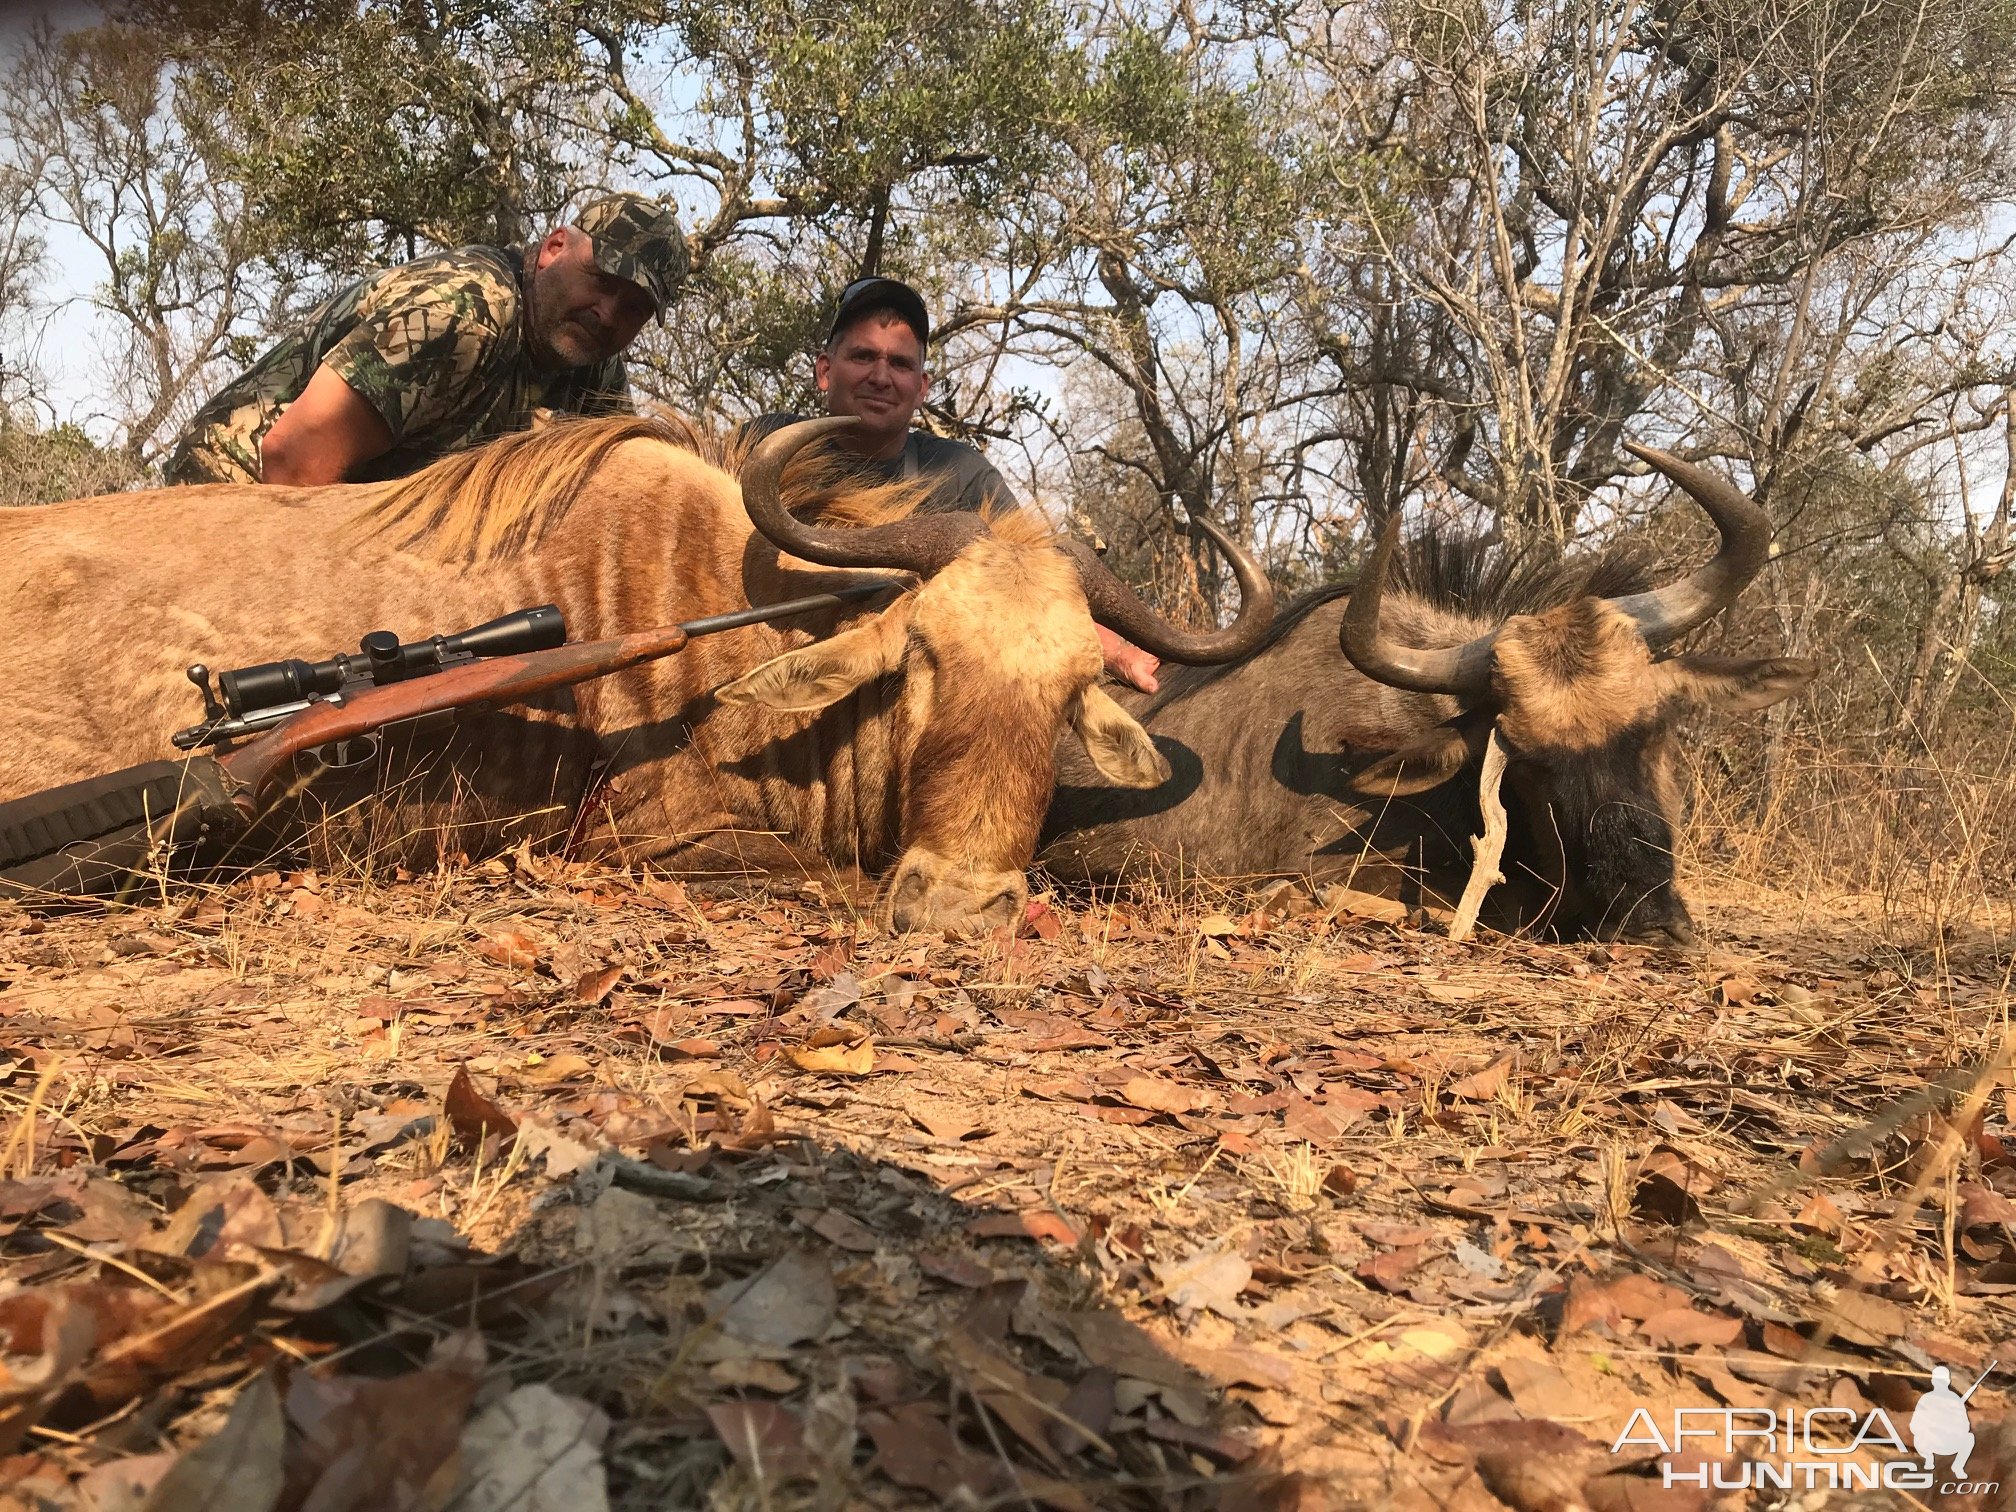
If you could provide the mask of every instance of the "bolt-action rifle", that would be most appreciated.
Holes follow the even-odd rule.
[[[223,672],[213,693],[208,669],[199,664],[187,670],[203,699],[204,719],[170,737],[177,748],[230,747],[218,753],[158,761],[0,803],[0,897],[123,896],[137,884],[190,853],[220,854],[266,812],[296,758],[314,753],[325,767],[339,768],[370,759],[381,731],[434,716],[519,703],[677,653],[693,638],[854,602],[901,586],[878,578],[819,594],[594,642],[567,644],[561,611],[551,604],[517,612],[455,635],[402,643],[389,631],[363,636],[360,651],[313,663],[293,659]]]

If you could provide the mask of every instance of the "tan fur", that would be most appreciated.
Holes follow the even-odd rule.
[[[912,786],[905,800],[905,819],[920,833],[957,835],[972,852],[1033,850],[1054,780],[1053,747],[1072,697],[1098,677],[1101,658],[1075,570],[1067,559],[1051,548],[1020,545],[989,535],[936,578],[913,614],[912,635],[921,641],[932,669],[929,712],[919,734],[915,760],[924,769],[944,771],[951,780],[942,785]],[[1004,596],[1023,605],[1011,629],[1000,616]],[[988,788],[954,810],[953,793],[969,785]]]
[[[1806,686],[1818,672],[1814,663],[1794,660],[1733,660],[1684,656],[1657,660],[1630,618],[1601,600],[1586,597],[1536,615],[1508,619],[1493,648],[1493,696],[1499,708],[1498,724],[1517,750],[1583,752],[1598,749],[1628,729],[1654,721],[1672,704],[1715,706],[1729,712],[1766,708]]]
[[[856,528],[875,526],[908,517],[931,495],[932,486],[927,480],[913,480],[863,487],[836,464],[830,464],[813,455],[801,454],[786,470],[783,484],[788,497],[802,501],[794,506],[794,512],[825,524]]]
[[[1508,619],[1495,644],[1492,677],[1501,728],[1516,750],[1590,751],[1603,745],[1623,729],[1656,713],[1665,691],[1661,679],[1654,677],[1651,653],[1631,618],[1598,599],[1584,598],[1535,615]]]
[[[915,597],[906,595],[877,618],[799,650],[775,657],[717,690],[716,696],[727,703],[760,704],[781,712],[815,712],[858,690],[866,681],[901,669]]]
[[[1068,712],[1069,722],[1099,774],[1115,785],[1146,790],[1170,779],[1170,765],[1138,723],[1109,695],[1095,684],[1086,687]]]
[[[850,692],[874,693],[873,685],[900,667],[904,676],[893,707],[892,732],[905,768],[932,778],[906,784],[900,828],[931,855],[904,862],[892,891],[899,913],[911,883],[925,899],[941,888],[986,902],[1007,895],[1032,849],[1054,780],[1052,746],[1059,729],[1078,726],[1102,661],[1075,567],[1055,546],[1053,532],[1016,514],[994,521],[992,530],[873,628],[858,629],[767,662],[719,691],[724,700],[799,709],[824,706]],[[1106,760],[1112,781],[1141,788],[1163,780],[1168,770],[1135,720],[1107,700],[1111,712],[1084,738]],[[996,858],[1018,857],[1010,868]]]
[[[815,592],[857,575],[784,558],[752,531],[734,479],[695,455],[677,427],[629,419],[564,423],[448,460],[401,484],[318,488],[204,487],[122,495],[0,514],[0,633],[16,650],[9,740],[0,747],[0,799],[167,755],[166,735],[199,713],[181,668],[197,660],[219,669],[288,655],[327,656],[377,627],[412,636],[463,628],[515,608],[556,601],[578,641]],[[881,870],[909,850],[925,883],[917,922],[941,922],[937,877],[1021,875],[1049,796],[1051,743],[1101,666],[1095,635],[1071,561],[1040,531],[1012,515],[906,600],[877,640],[900,664],[824,710],[783,710],[712,694],[843,624],[876,624],[857,610],[705,637],[668,660],[576,689],[549,714],[496,716],[503,735],[455,759],[490,758],[476,786],[550,806],[563,750],[513,757],[511,744],[563,713],[611,762],[606,804],[586,839],[590,850],[706,871],[773,868],[796,856]],[[791,470],[786,502],[807,505],[805,476],[823,490],[815,508],[866,519],[915,503],[916,487],[865,488]]]
[[[1047,518],[1032,509],[1012,509],[1001,510],[991,498],[981,512],[989,527],[989,532],[996,540],[1008,545],[1032,547],[1053,545],[1059,538],[1057,530]]]
[[[378,534],[439,560],[471,563],[501,559],[540,539],[574,505],[584,486],[612,450],[630,440],[653,440],[698,454],[699,439],[690,426],[654,417],[623,416],[599,420],[554,420],[535,429],[506,435],[486,445],[449,456],[408,477],[386,485],[358,515],[356,523],[365,539]]]

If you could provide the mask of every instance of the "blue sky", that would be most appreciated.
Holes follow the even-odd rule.
[[[103,440],[116,428],[107,421],[91,419],[94,411],[103,410],[104,355],[113,349],[114,323],[90,305],[91,290],[103,280],[102,261],[80,234],[59,225],[47,231],[47,264],[40,294],[52,310],[37,324],[29,350],[24,354],[47,382],[47,395],[58,421],[75,421]],[[37,21],[46,19],[60,29],[89,24],[99,16],[95,7],[69,0],[52,4],[0,0],[0,67],[7,67]]]

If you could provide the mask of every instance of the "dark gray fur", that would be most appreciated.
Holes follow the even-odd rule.
[[[1153,791],[1123,792],[1102,785],[1070,742],[1060,743],[1058,784],[1038,861],[1061,879],[1096,881],[1196,873],[1218,879],[1293,876],[1321,886],[1337,881],[1408,902],[1450,902],[1460,890],[1471,861],[1468,837],[1480,830],[1474,762],[1455,778],[1414,797],[1376,800],[1348,786],[1352,776],[1436,725],[1478,715],[1451,696],[1413,693],[1371,682],[1344,659],[1337,634],[1351,586],[1340,582],[1285,606],[1262,647],[1229,667],[1166,669],[1157,696],[1116,689],[1116,697],[1143,721],[1172,767],[1172,778]],[[1449,645],[1490,630],[1511,615],[1536,612],[1585,595],[1610,597],[1642,590],[1652,578],[1647,560],[1635,550],[1566,560],[1545,551],[1511,552],[1484,542],[1426,538],[1406,547],[1385,600],[1384,622],[1397,641],[1425,647]],[[1492,917],[1503,926],[1544,912],[1554,893],[1518,861],[1523,840],[1516,814],[1510,883],[1494,892]]]

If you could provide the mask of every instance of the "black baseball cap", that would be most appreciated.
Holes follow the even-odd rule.
[[[926,305],[917,291],[899,280],[882,277],[871,277],[856,280],[842,289],[835,315],[828,333],[829,344],[841,331],[864,315],[877,310],[888,309],[900,317],[917,335],[920,347],[928,346],[930,323]]]

